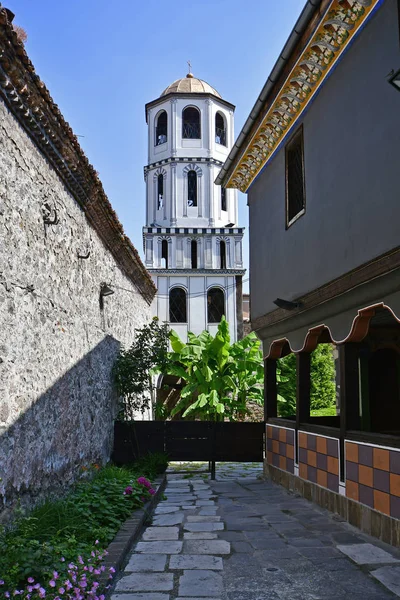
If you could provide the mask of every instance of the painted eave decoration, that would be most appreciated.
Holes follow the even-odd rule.
[[[313,98],[346,49],[374,10],[381,4],[382,0],[333,0],[309,42],[292,69],[280,91],[265,115],[261,123],[244,150],[225,186],[246,192],[257,176],[266,165]]]

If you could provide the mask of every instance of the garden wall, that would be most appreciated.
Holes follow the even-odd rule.
[[[125,236],[92,169],[68,126],[47,95],[41,115],[48,109],[54,121],[41,134],[42,118],[36,120],[43,146],[27,134],[27,126],[35,119],[28,106],[20,119],[8,101],[9,81],[0,90],[0,520],[6,518],[18,499],[28,505],[53,492],[59,492],[74,481],[90,463],[104,463],[109,459],[112,448],[116,398],[111,379],[111,369],[121,343],[128,346],[133,340],[135,330],[150,319],[150,305],[155,289],[135,250]],[[15,60],[13,75],[19,69],[28,82],[29,99],[44,88],[35,89],[35,76],[25,70],[17,53],[7,64]],[[65,154],[59,160],[60,168],[43,153],[61,134],[66,141],[62,147]],[[70,191],[78,188],[78,182],[83,190],[81,201],[90,185],[95,193],[90,214]],[[62,176],[72,153],[76,153],[74,186],[67,186]],[[7,23],[0,26],[0,37],[7,34],[13,42],[5,48],[10,53],[15,43]],[[100,287],[105,281],[115,292],[100,302]],[[101,209],[104,216],[96,218]],[[3,76],[0,68],[0,84]]]

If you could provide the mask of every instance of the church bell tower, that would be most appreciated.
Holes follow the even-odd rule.
[[[146,185],[146,225],[143,229],[146,265],[157,287],[154,311],[161,321],[167,321],[185,341],[189,330],[196,334],[206,329],[214,334],[223,314],[229,323],[232,343],[242,336],[242,282],[243,270],[242,247],[243,229],[238,226],[237,190],[218,187],[214,182],[234,142],[234,106],[221,98],[220,94],[206,82],[196,78],[189,72],[186,77],[178,80],[169,85],[156,100],[146,104],[146,119],[148,127],[148,163],[144,170]]]

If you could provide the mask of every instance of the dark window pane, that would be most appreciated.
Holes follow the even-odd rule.
[[[157,209],[160,210],[163,206],[163,188],[164,178],[162,174],[161,173],[158,177],[157,182],[158,193],[157,198]]]
[[[227,205],[226,192],[226,188],[222,187],[221,188],[221,210],[226,211],[227,211]]]
[[[156,139],[155,143],[156,145],[160,145],[166,142],[167,140],[167,123],[168,121],[167,114],[164,110],[159,116],[157,120],[156,131]]]
[[[182,120],[182,138],[187,139],[200,139],[201,135],[200,120],[200,113],[196,108],[192,107],[188,107],[183,111]]]
[[[186,291],[181,288],[173,288],[169,294],[169,318],[170,322],[175,323],[187,323],[186,295]]]
[[[188,206],[197,206],[197,175],[195,171],[192,170],[188,172]]]
[[[226,245],[224,241],[221,241],[220,244],[220,269],[226,269]]]
[[[165,266],[164,268],[168,269],[168,241],[166,240],[162,240],[162,244],[161,249],[162,250],[161,254],[161,258],[164,259],[165,259]]]
[[[305,204],[304,181],[303,146],[303,136],[301,130],[289,143],[286,148],[286,167],[287,189],[287,220],[289,222],[304,209]]]
[[[225,122],[223,116],[219,113],[217,112],[215,119],[215,141],[220,144],[226,146],[226,133]]]
[[[197,241],[193,240],[191,242],[191,265],[192,269],[197,269]]]
[[[208,323],[219,323],[223,315],[225,315],[225,307],[224,294],[222,290],[218,288],[211,288],[208,292],[207,297],[207,301]]]

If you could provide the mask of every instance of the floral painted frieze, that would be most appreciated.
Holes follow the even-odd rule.
[[[243,153],[228,181],[227,186],[246,192],[258,174],[270,159],[291,128],[308,105],[348,45],[363,25],[370,14],[382,0],[333,0],[307,46],[297,61],[278,95],[266,113],[261,123]]]

